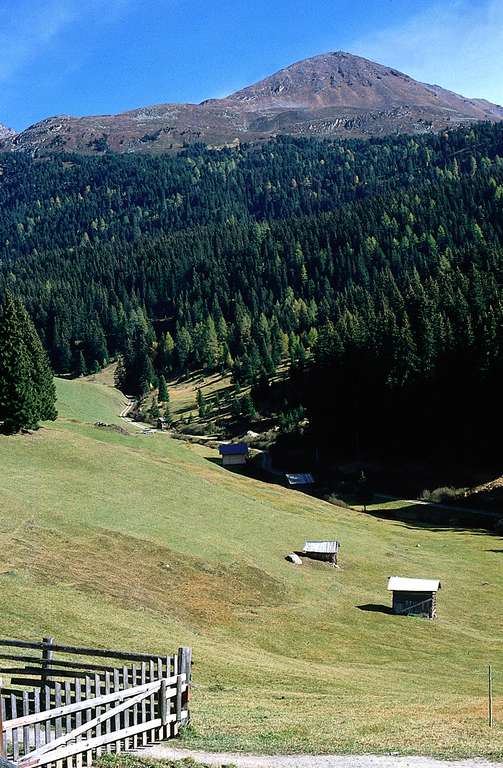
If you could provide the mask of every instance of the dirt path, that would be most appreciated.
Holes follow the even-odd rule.
[[[134,399],[131,397],[126,396],[127,402],[127,403],[120,413],[120,418],[126,420],[129,413],[132,409],[134,404]]]
[[[238,768],[502,768],[503,763],[495,763],[480,759],[473,759],[450,761],[424,757],[409,757],[389,755],[380,756],[370,755],[339,756],[333,755],[295,755],[291,756],[285,755],[265,756],[225,753],[215,753],[175,748],[166,743],[149,747],[138,752],[139,756],[174,760],[188,758],[221,768],[225,766],[234,765]]]

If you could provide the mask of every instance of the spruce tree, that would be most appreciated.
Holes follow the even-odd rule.
[[[24,429],[37,429],[41,420],[55,420],[57,413],[55,408],[56,394],[48,359],[31,320],[20,302],[7,293],[0,309],[0,422],[1,428],[5,433],[12,434]]]
[[[0,310],[0,423],[4,432],[8,434],[16,433],[23,428],[32,428],[36,423],[36,410],[33,386],[31,380],[31,360],[23,336],[23,330],[14,299],[8,293]]]
[[[158,394],[158,398],[159,402],[169,402],[169,393],[165,377],[161,374],[159,378]]]
[[[206,404],[204,398],[204,396],[200,388],[197,391],[197,403],[199,415],[200,418],[204,418],[206,414]]]
[[[74,353],[73,368],[72,374],[76,378],[86,375],[87,369],[86,362],[82,350],[75,349]]]
[[[167,402],[164,407],[164,419],[165,423],[169,425],[172,424],[173,419],[172,416],[170,408],[169,402]]]
[[[253,400],[250,394],[248,393],[242,397],[241,402],[241,413],[245,418],[254,419],[256,418],[257,414]]]
[[[20,301],[16,301],[16,305],[21,322],[25,342],[31,362],[31,376],[35,399],[36,413],[36,420],[44,421],[57,419],[57,411],[55,405],[57,398],[53,375],[47,354],[43,347],[39,337],[32,322]]]
[[[149,413],[151,419],[156,420],[161,417],[161,410],[160,410],[158,402],[156,398],[154,398],[151,405]]]

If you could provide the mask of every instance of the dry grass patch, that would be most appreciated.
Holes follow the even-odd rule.
[[[232,622],[239,611],[250,607],[279,605],[285,598],[287,589],[284,584],[257,568],[237,562],[226,565],[187,555],[183,556],[174,550],[116,532],[110,533],[86,529],[72,530],[41,528],[35,523],[27,522],[4,538],[5,556],[2,572],[24,572],[41,584],[59,585],[92,595],[101,595],[113,605],[129,608],[137,606],[159,612],[168,612],[196,628],[203,628],[209,620],[220,625]]]

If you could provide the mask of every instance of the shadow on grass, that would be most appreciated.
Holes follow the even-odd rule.
[[[364,511],[354,510],[349,505],[345,508],[350,512],[369,516],[381,520],[385,520],[404,524],[407,528],[439,532],[451,531],[461,533],[466,532],[475,535],[491,535],[501,538],[501,532],[494,530],[495,518],[465,510],[444,508],[433,505],[417,504],[395,501],[393,507],[379,506],[374,503],[373,508]],[[244,466],[229,466],[223,467],[235,474],[250,477],[265,484],[289,488],[283,473],[273,474],[264,471],[258,462],[252,461]],[[328,501],[321,487],[315,486],[306,487],[300,486],[290,489],[324,501]],[[221,466],[221,459],[210,457],[207,461]],[[487,549],[488,552],[503,553],[503,549]],[[334,509],[342,508],[334,503]]]
[[[401,522],[409,528],[422,529],[434,532],[439,531],[469,532],[475,535],[492,535],[496,536],[500,534],[493,530],[495,520],[475,513],[449,509],[421,504],[413,505],[405,502],[400,507],[396,501],[397,506],[367,509],[365,514],[380,519]]]
[[[392,613],[391,607],[380,604],[369,603],[367,604],[356,606],[359,610],[369,612],[377,612],[389,615],[391,615]]]
[[[221,457],[205,457],[206,461],[223,469],[233,474],[257,480],[267,485],[282,485],[286,487],[286,482],[274,482],[274,478],[266,478],[262,472],[254,467],[253,462],[249,462],[245,465],[223,465]]]

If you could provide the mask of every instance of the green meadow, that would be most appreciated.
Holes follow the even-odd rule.
[[[62,641],[146,651],[169,652],[184,644],[194,647],[192,725],[182,737],[186,746],[268,752],[398,752],[463,756],[481,755],[503,758],[503,542],[499,537],[479,531],[421,525],[380,518],[378,506],[366,514],[336,507],[303,494],[232,473],[219,467],[216,451],[170,439],[164,434],[142,435],[129,426],[130,435],[95,428],[93,421],[117,422],[125,401],[115,389],[97,381],[58,381],[60,419],[32,434],[0,438],[0,634],[5,637],[38,638],[50,634]],[[385,588],[388,575],[441,578],[436,621],[393,616],[385,611],[392,601]],[[306,560],[301,567],[286,563],[285,554],[301,547],[306,538],[337,538],[341,543],[341,569]],[[495,726],[490,730],[486,723],[487,664],[495,669]]]

